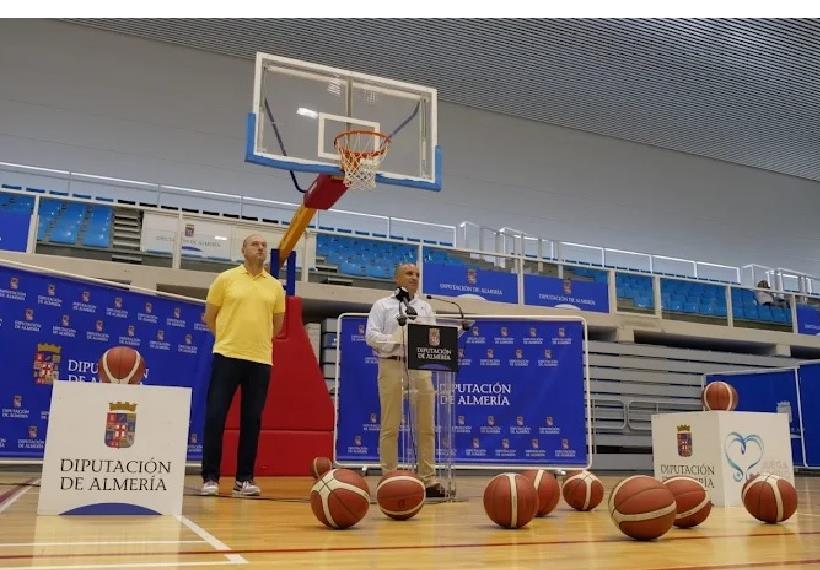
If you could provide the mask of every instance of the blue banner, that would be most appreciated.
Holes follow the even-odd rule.
[[[801,408],[804,412],[803,417],[804,440],[806,464],[810,467],[820,467],[820,416],[817,412],[820,408],[820,362],[801,364],[798,371]]]
[[[605,313],[609,313],[608,287],[607,283],[580,281],[530,274],[524,274],[524,304],[531,305],[553,307]]]
[[[192,395],[188,456],[191,461],[201,458],[205,399],[209,375],[213,338],[202,321],[204,307],[200,304],[168,299],[95,284],[4,267],[0,267],[0,360],[3,364],[3,377],[0,388],[0,456],[41,458],[44,450],[52,386],[55,381],[97,382],[97,363],[106,350],[118,345],[130,346],[139,351],[146,363],[145,384],[192,387]]]
[[[517,274],[509,272],[486,270],[464,265],[454,265],[425,262],[423,268],[423,285],[424,293],[443,296],[479,298],[490,301],[498,301],[510,303],[518,303],[517,284]]]
[[[820,306],[797,303],[796,307],[797,327],[797,332],[800,334],[814,335],[816,336],[820,335]]]
[[[706,375],[706,384],[717,381],[723,381],[734,386],[738,393],[737,411],[772,412],[788,414],[792,449],[792,455],[795,466],[800,466],[804,465],[802,447],[802,435],[799,415],[796,373],[794,369],[778,369],[770,371],[742,374],[716,374]]]
[[[583,352],[583,325],[577,320],[512,320],[478,319],[472,328],[459,339],[459,371],[456,376],[454,415],[454,463],[458,465],[584,465],[588,463],[586,432],[586,403]],[[340,332],[338,404],[335,453],[337,461],[344,464],[378,464],[378,450],[380,410],[377,386],[377,359],[365,342],[366,317],[344,317]],[[400,458],[403,453],[400,433]]]
[[[0,210],[0,250],[25,252],[28,238],[29,225],[31,218],[31,214],[27,212],[22,212],[4,211]]]

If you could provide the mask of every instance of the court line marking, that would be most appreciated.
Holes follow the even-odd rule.
[[[93,565],[72,565],[38,566],[27,566],[3,567],[3,570],[76,570],[80,569],[87,570],[112,569],[125,568],[158,568],[181,567],[204,566],[219,566],[234,565],[238,562],[226,561],[218,561],[186,562],[125,563],[117,564],[118,563]]]
[[[160,544],[200,544],[206,541],[201,540],[157,540],[155,541],[78,541],[56,542],[4,543],[0,542],[0,548],[7,547],[29,547],[52,546],[100,545],[137,545]]]
[[[391,551],[412,550],[511,547],[569,544],[599,544],[625,542],[635,542],[624,536],[613,536],[606,538],[593,539],[528,541],[496,543],[466,543],[403,545],[318,547],[253,549],[234,549],[230,554],[221,549],[214,551],[183,551],[174,553],[175,556],[209,555],[222,554],[227,556],[245,554],[293,554],[368,551]],[[699,535],[670,537],[666,542],[742,538],[815,536],[820,535],[820,531],[806,531],[804,532],[793,532],[728,534],[709,536]],[[16,560],[40,558],[87,558],[112,555],[104,553],[50,553],[37,556],[26,554],[0,555],[0,560]],[[156,556],[167,555],[167,552],[142,552],[138,553],[128,553],[129,556]],[[668,567],[664,570],[687,570],[687,568],[710,568],[708,565],[703,567]],[[218,544],[225,548],[229,547],[200,528],[203,533],[209,536]],[[793,564],[813,563],[815,561],[792,561]],[[243,558],[243,564],[248,562]],[[5,566],[1,570],[8,570]],[[199,527],[191,521],[193,525]]]
[[[183,515],[175,515],[175,518],[181,523],[210,545],[213,549],[220,551],[231,551],[232,549],[196,523]],[[228,562],[235,564],[244,564],[248,561],[240,554],[231,553],[225,555]]]
[[[770,567],[795,566],[809,564],[815,564],[820,563],[820,559],[805,559],[801,560],[782,560],[754,562],[730,563],[724,564],[697,566],[689,566],[659,567],[648,570],[725,570],[749,568]]]
[[[38,478],[31,480],[23,485],[19,486],[17,490],[6,494],[0,499],[0,514],[4,512],[25,494],[31,490],[41,480]]]

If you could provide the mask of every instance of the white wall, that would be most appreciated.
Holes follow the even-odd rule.
[[[341,208],[453,224],[465,219],[493,227],[512,226],[542,236],[736,265],[752,263],[790,267],[820,275],[820,184],[809,181],[448,104],[440,105],[439,132],[444,151],[445,188],[440,194],[389,187],[374,192],[347,194],[339,204]],[[0,161],[17,162],[297,202],[298,197],[286,174],[243,163],[245,117],[250,107],[252,62],[50,21],[2,20],[0,24]]]

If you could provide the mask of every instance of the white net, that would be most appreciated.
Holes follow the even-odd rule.
[[[340,165],[344,173],[344,184],[349,189],[361,189],[376,188],[376,173],[389,147],[390,140],[388,136],[372,131],[346,131],[336,136],[333,143],[340,158]]]

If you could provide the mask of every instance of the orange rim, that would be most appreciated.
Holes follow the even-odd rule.
[[[389,136],[379,132],[363,130],[351,130],[339,133],[334,139],[334,145],[340,155],[354,159],[357,163],[363,159],[368,159],[377,158],[383,155],[386,151],[391,139]],[[370,151],[356,151],[351,149],[342,140],[351,137],[360,135],[380,137],[383,140],[381,146],[377,149]]]

